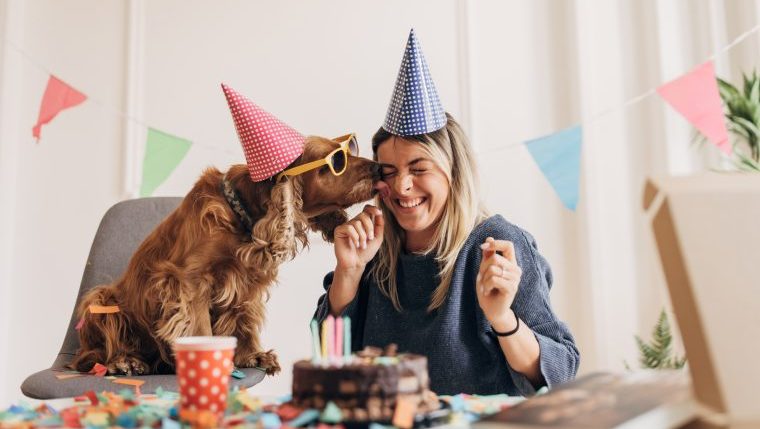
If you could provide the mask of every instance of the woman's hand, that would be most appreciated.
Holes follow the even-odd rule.
[[[508,331],[514,329],[516,325],[516,317],[511,310],[511,306],[517,293],[522,271],[516,263],[514,247],[512,242],[504,240],[495,240],[489,236],[481,246],[483,254],[476,282],[476,292],[480,306],[493,328],[499,331]],[[495,252],[500,251],[502,256]]]
[[[383,240],[384,222],[382,211],[378,208],[371,205],[366,205],[363,211],[352,219],[336,228],[334,234],[334,246],[337,263],[336,269],[353,270],[363,271],[365,266],[377,253]]]
[[[381,210],[371,205],[366,205],[363,211],[352,219],[336,228],[334,234],[334,248],[337,262],[328,296],[333,314],[340,314],[354,298],[358,290],[360,280],[365,267],[378,251],[383,240],[384,220]]]

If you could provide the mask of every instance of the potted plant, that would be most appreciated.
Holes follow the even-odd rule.
[[[745,171],[760,172],[760,80],[756,70],[749,76],[743,74],[743,81],[741,90],[725,80],[717,78],[720,96],[724,105],[728,129],[735,138],[731,141],[734,165],[739,169]]]
[[[686,358],[673,355],[672,346],[672,336],[669,322],[665,310],[663,309],[652,332],[652,337],[651,341],[646,342],[638,336],[635,336],[639,351],[639,363],[642,368],[655,369],[680,369],[686,364]],[[630,368],[626,362],[626,367]]]

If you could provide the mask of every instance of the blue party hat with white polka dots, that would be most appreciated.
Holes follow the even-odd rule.
[[[391,100],[383,126],[386,131],[399,136],[408,136],[429,133],[443,128],[446,124],[447,119],[431,76],[418,39],[413,29],[411,29]]]

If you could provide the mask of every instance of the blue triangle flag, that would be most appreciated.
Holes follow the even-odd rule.
[[[526,146],[541,170],[557,193],[565,206],[571,210],[575,210],[578,198],[581,144],[582,144],[582,127],[578,125],[550,135],[527,141]]]

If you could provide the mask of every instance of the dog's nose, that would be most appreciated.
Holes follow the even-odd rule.
[[[380,180],[382,177],[382,169],[379,163],[373,162],[373,163],[370,168],[371,173],[373,180]]]

